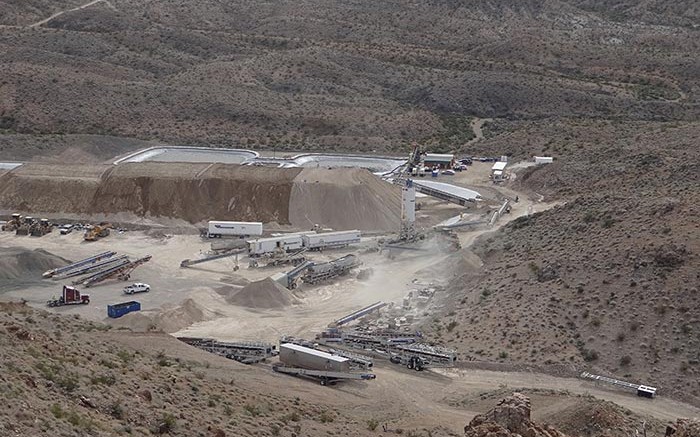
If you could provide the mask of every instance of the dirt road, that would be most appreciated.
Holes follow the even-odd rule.
[[[31,24],[27,27],[35,28],[47,23],[57,17],[66,13],[75,11],[87,8],[98,3],[105,2],[111,7],[114,7],[106,0],[94,0],[87,3],[77,7],[71,9],[58,12],[43,20]]]

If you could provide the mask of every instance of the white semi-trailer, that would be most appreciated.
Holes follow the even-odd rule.
[[[331,232],[316,234],[308,234],[302,235],[303,243],[304,247],[310,250],[318,250],[336,247],[343,247],[352,244],[358,244],[361,240],[361,232],[357,230],[352,230],[348,231]]]
[[[247,222],[225,221],[208,221],[208,229],[207,236],[210,238],[219,238],[227,236],[234,236],[238,237],[249,236],[260,236],[263,232],[263,224],[260,222]]]
[[[297,250],[303,247],[303,243],[302,236],[297,234],[291,234],[289,235],[251,240],[247,242],[249,255],[254,256],[260,256],[268,253],[272,253],[278,251],[290,251]]]

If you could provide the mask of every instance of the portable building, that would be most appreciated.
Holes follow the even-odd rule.
[[[346,246],[352,244],[358,244],[361,240],[361,232],[358,230],[350,230],[348,231],[341,231],[316,234],[317,233],[302,235],[302,238],[304,247],[310,250],[318,250],[326,248],[339,247]]]
[[[249,255],[261,255],[274,252],[278,250],[290,251],[299,249],[303,247],[302,235],[296,234],[290,234],[283,236],[257,239],[248,241],[248,251]]]
[[[424,165],[428,167],[449,168],[453,167],[455,160],[454,154],[444,154],[430,153],[426,153],[423,158]]]

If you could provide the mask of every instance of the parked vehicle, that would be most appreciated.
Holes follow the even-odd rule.
[[[124,287],[124,289],[123,290],[125,294],[131,294],[145,292],[149,292],[151,287],[147,284],[143,283],[135,283]]]
[[[251,236],[260,236],[263,232],[263,224],[260,222],[246,222],[224,221],[208,221],[207,237],[212,238],[219,238],[227,236],[234,236],[238,237]]]
[[[89,295],[81,294],[80,291],[73,287],[69,286],[63,286],[62,295],[58,299],[54,298],[46,302],[49,307],[54,307],[68,305],[89,304],[90,300]]]
[[[443,170],[442,173],[444,175],[449,175],[447,176],[455,175],[455,171],[453,170],[449,170]]]
[[[59,231],[61,235],[65,235],[69,234],[73,231],[74,227],[74,225],[72,224],[65,224],[59,227]]]

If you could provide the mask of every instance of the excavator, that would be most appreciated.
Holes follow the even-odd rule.
[[[110,234],[110,230],[112,226],[111,224],[104,222],[96,225],[89,226],[86,230],[84,236],[84,241],[95,241],[100,238],[106,237]]]

